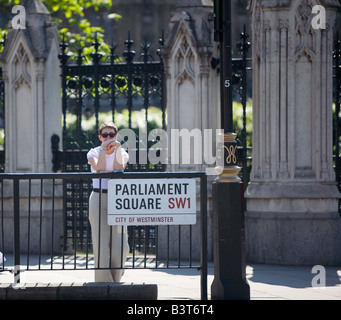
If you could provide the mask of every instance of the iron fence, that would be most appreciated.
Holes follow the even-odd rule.
[[[20,271],[57,270],[137,269],[143,268],[164,269],[194,268],[200,270],[201,280],[201,299],[207,299],[207,178],[204,172],[189,172],[171,173],[167,172],[131,173],[115,172],[113,173],[62,173],[40,174],[0,174],[0,250],[6,258],[13,254],[13,262],[8,259],[0,267],[0,271],[9,271],[14,272],[14,283],[20,283]],[[79,241],[79,235],[75,232],[72,239],[67,238],[63,226],[66,210],[63,195],[64,181],[81,181],[89,187],[93,178],[104,179],[154,179],[155,183],[160,179],[169,179],[192,178],[196,181],[197,193],[197,201],[201,203],[197,208],[197,223],[193,225],[165,225],[145,226],[137,228],[131,227],[129,235],[130,252],[125,264],[121,263],[119,267],[106,266],[100,267],[94,263],[93,249],[90,239],[91,226],[86,215],[87,223],[83,225],[82,233],[85,239]],[[81,211],[83,197],[88,197],[91,191],[86,194],[79,194],[79,198],[74,198],[73,205],[74,209]],[[69,242],[68,248],[63,244],[66,237]]]
[[[154,60],[150,51],[151,43],[147,42],[141,43],[142,52],[139,58],[135,61],[136,52],[132,49],[134,43],[128,31],[128,38],[125,42],[126,49],[123,53],[121,58],[115,53],[116,45],[110,45],[110,54],[106,56],[98,51],[100,44],[96,38],[93,44],[94,51],[91,55],[92,60],[90,64],[83,57],[83,47],[77,48],[77,55],[72,59],[67,51],[68,44],[63,41],[60,46],[61,50],[59,57],[61,65],[63,129],[62,146],[62,151],[89,149],[93,141],[97,141],[97,132],[100,124],[99,119],[100,113],[110,113],[111,120],[119,126],[139,131],[133,121],[133,111],[143,111],[144,120],[147,127],[145,129],[147,133],[156,126],[150,118],[150,108],[153,107],[159,110],[159,116],[161,120],[160,128],[166,129],[165,79],[164,68],[162,59]],[[94,119],[94,128],[90,131],[83,126],[84,121]],[[127,115],[123,117],[126,124],[116,121],[117,114],[127,110]],[[74,115],[77,119],[73,125],[67,122],[67,115]],[[164,39],[159,39],[160,44],[164,44]]]
[[[237,137],[238,147],[237,146],[238,154],[238,165],[240,165],[242,169],[239,174],[244,184],[245,190],[250,179],[250,174],[252,162],[252,141],[248,141],[247,136],[249,134],[246,129],[247,125],[246,121],[247,117],[246,112],[247,102],[247,98],[252,96],[248,83],[250,79],[248,74],[252,72],[252,59],[248,57],[249,51],[251,47],[251,44],[248,40],[249,36],[246,32],[246,25],[240,35],[240,40],[236,46],[241,58],[236,58],[232,59],[232,91],[236,96],[234,100],[240,99],[243,109],[242,124],[242,128],[235,128],[239,130]]]
[[[110,53],[106,55],[99,51],[99,43],[96,36],[93,46],[93,52],[90,60],[86,61],[83,55],[83,47],[76,48],[76,54],[72,55],[68,51],[69,44],[63,40],[60,45],[61,51],[59,55],[61,71],[62,95],[62,123],[63,133],[61,138],[55,134],[51,138],[51,143],[53,158],[53,171],[72,172],[89,172],[90,170],[86,155],[89,149],[93,147],[98,139],[97,134],[100,123],[100,114],[109,114],[112,121],[117,122],[119,128],[128,128],[134,130],[137,136],[136,152],[137,158],[134,164],[129,162],[125,172],[165,171],[166,167],[163,163],[153,164],[148,161],[144,163],[138,159],[140,154],[150,146],[146,145],[140,146],[139,130],[133,120],[133,112],[140,111],[139,115],[144,118],[145,128],[146,133],[157,127],[166,129],[165,77],[162,59],[154,59],[150,51],[151,43],[147,42],[140,43],[142,51],[139,57],[133,49],[134,43],[128,31],[128,38],[125,42],[126,49],[120,58],[116,51],[117,44],[110,45]],[[64,180],[64,200],[67,211],[64,225],[65,231],[64,245],[68,246],[68,238],[73,238],[75,232],[79,237],[79,242],[86,238],[83,235],[87,221],[86,217],[87,201],[83,201],[81,211],[73,206],[73,199],[81,196],[84,200],[89,188],[87,184],[74,180],[70,181]],[[151,108],[158,116],[161,123],[155,123],[155,119],[150,119]],[[92,129],[84,127],[84,123],[91,119],[95,121]],[[130,234],[142,235],[143,230],[133,230],[129,229]],[[75,115],[75,123],[66,120]],[[164,40],[160,38],[159,43],[163,44]],[[122,120],[116,121],[119,114]],[[150,229],[148,234],[154,233]],[[122,143],[125,142],[118,136]]]

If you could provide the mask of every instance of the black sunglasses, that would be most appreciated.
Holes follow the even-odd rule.
[[[115,132],[112,132],[108,133],[103,133],[100,135],[104,138],[107,138],[109,136],[112,138],[116,136],[117,133]]]

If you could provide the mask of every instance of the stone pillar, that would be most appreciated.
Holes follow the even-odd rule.
[[[6,172],[52,172],[51,136],[55,133],[61,136],[61,107],[60,86],[61,86],[58,57],[59,47],[59,40],[56,26],[52,22],[50,14],[40,0],[26,0],[21,2],[26,12],[26,27],[21,29],[14,29],[10,27],[4,50],[1,55],[0,60],[3,70],[5,82],[5,116],[6,155],[5,166]]]
[[[168,171],[198,171],[205,170],[209,158],[214,159],[214,153],[216,129],[219,123],[219,94],[217,90],[219,86],[219,74],[211,66],[212,57],[218,58],[217,48],[213,38],[213,2],[209,0],[179,0],[176,9],[171,16],[168,31],[162,53],[165,68],[167,88],[167,112],[168,122],[167,126],[168,140]],[[193,250],[192,255],[193,259],[200,259],[200,230],[197,223],[194,227],[192,234],[193,240]],[[210,196],[208,196],[208,257],[212,260],[212,215],[210,207]],[[189,258],[188,246],[190,233],[185,226],[181,231],[181,240],[184,247],[181,253],[184,258]],[[172,258],[177,258],[178,251],[176,245],[178,237],[178,229],[171,231],[171,240],[175,245],[170,254]],[[187,144],[178,135],[172,136],[173,129],[178,129],[180,134],[192,136]],[[159,255],[165,254],[167,249],[166,244],[159,243]],[[213,136],[205,135],[205,129],[210,129]],[[213,171],[215,163],[210,163]],[[174,159],[178,159],[178,163],[174,163]],[[201,207],[197,202],[197,208]],[[196,219],[199,221],[199,214]],[[210,181],[207,186],[211,186]]]
[[[164,62],[167,81],[167,90],[168,134],[170,138],[172,129],[186,129],[195,134],[195,130],[199,129],[198,133],[201,133],[202,140],[193,142],[196,144],[192,150],[184,150],[190,152],[190,158],[188,163],[182,149],[174,148],[169,144],[169,166],[171,170],[202,170],[205,166],[201,165],[205,163],[204,154],[207,149],[198,149],[198,144],[202,143],[204,138],[204,129],[213,129],[213,139],[219,120],[219,98],[217,90],[219,86],[219,75],[211,66],[211,59],[218,56],[216,45],[213,39],[213,4],[211,0],[179,0],[177,6],[177,10],[172,13],[167,36],[162,55]],[[178,152],[179,164],[174,163],[174,152]]]
[[[280,1],[252,0],[249,4],[252,15],[253,41],[253,158],[251,180],[246,192],[247,203],[246,222],[246,245],[248,262],[280,264],[341,264],[341,219],[338,213],[338,200],[340,196],[336,186],[332,157],[332,52],[333,28],[338,1],[316,1],[312,0]],[[326,13],[326,29],[314,29],[312,25],[312,9],[314,5],[323,5]]]
[[[56,26],[52,22],[49,12],[40,0],[22,0],[21,5],[25,7],[26,17],[26,24],[20,30],[9,27],[8,36],[0,60],[5,81],[5,172],[10,173],[41,173],[52,172],[51,135],[56,134],[61,135],[62,131],[61,122],[61,89],[60,72],[58,56],[59,50],[59,39]],[[52,235],[55,251],[60,252],[60,238],[62,234],[63,218],[63,209],[62,186],[60,181],[56,182],[54,194],[52,180],[44,180],[42,189],[39,180],[32,180],[31,187],[27,181],[20,181],[20,218],[21,252],[27,251],[28,233],[30,233],[30,253],[51,253]],[[5,228],[4,235],[6,252],[11,252],[13,245],[13,186],[11,180],[5,180],[3,186],[4,195],[3,202],[4,210],[3,215]],[[54,218],[52,218],[52,208],[54,208]],[[40,233],[43,241],[39,242]],[[28,205],[30,194],[30,206]]]

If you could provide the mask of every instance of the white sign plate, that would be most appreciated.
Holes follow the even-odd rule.
[[[196,224],[196,179],[111,179],[108,183],[108,225],[159,225]]]

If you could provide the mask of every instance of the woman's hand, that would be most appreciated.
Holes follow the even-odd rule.
[[[108,139],[102,142],[101,147],[103,147],[107,149],[109,145],[113,142],[116,142],[116,139],[114,138],[110,139]]]
[[[117,141],[117,140],[113,140],[109,142],[106,148],[108,154],[112,154],[116,148],[120,147],[121,146],[120,142]]]

